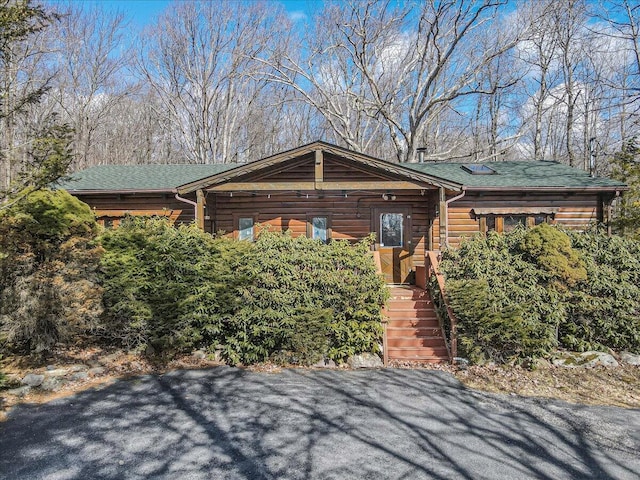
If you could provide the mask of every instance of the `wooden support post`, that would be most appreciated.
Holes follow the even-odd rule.
[[[315,150],[315,176],[314,180],[315,186],[316,191],[321,189],[324,181],[323,176],[324,171],[323,156],[323,150]]]
[[[195,215],[196,224],[200,229],[204,231],[204,225],[205,217],[204,213],[205,203],[206,203],[204,194],[202,189],[198,189],[196,192],[197,204]]]
[[[428,278],[427,274],[428,270],[425,266],[419,266],[419,265],[415,267],[415,286],[424,290],[427,290]]]
[[[447,245],[448,216],[446,211],[447,207],[446,200],[446,192],[444,187],[439,187],[439,229],[440,245],[439,247],[441,251],[445,249]]]
[[[384,316],[382,321],[383,329],[383,364],[385,367],[388,366],[389,357],[388,356],[388,336],[387,331],[388,323],[388,319],[386,316],[386,311],[382,311]]]

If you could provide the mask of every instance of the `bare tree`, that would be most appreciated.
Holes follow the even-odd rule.
[[[522,110],[523,122],[531,127],[531,152],[533,159],[538,160],[543,159],[546,153],[545,142],[545,117],[547,112],[554,103],[551,94],[553,88],[557,86],[559,79],[557,68],[557,46],[555,41],[554,28],[550,12],[553,6],[552,0],[538,2],[524,5],[521,12],[524,18],[523,22],[531,25],[530,34],[518,46],[518,55],[521,67],[527,69],[526,81],[523,85],[523,97],[531,100],[523,103]]]
[[[371,93],[367,79],[358,65],[366,56],[374,56],[379,76],[389,76],[390,64],[394,61],[392,49],[401,43],[400,33],[405,18],[409,11],[405,8],[389,9],[389,2],[369,2],[359,4],[328,4],[314,18],[312,26],[304,33],[303,48],[290,48],[279,55],[273,55],[263,60],[265,64],[264,76],[271,81],[293,89],[298,99],[315,109],[322,117],[328,129],[328,136],[337,142],[355,150],[372,153],[381,146],[373,144],[383,135],[384,126],[380,121],[379,113],[372,105]],[[352,37],[354,31],[358,32],[360,39]],[[364,52],[373,49],[377,52]]]
[[[317,16],[315,27],[306,38],[305,47],[296,55],[290,52],[269,65],[273,70],[269,78],[290,86],[307,102],[321,113],[338,137],[349,147],[365,151],[369,150],[371,142],[383,126],[398,161],[415,161],[417,148],[427,140],[426,135],[438,132],[437,122],[467,96],[489,93],[477,83],[477,75],[482,66],[513,47],[517,39],[511,39],[487,51],[481,50],[475,40],[480,30],[489,28],[498,11],[507,2],[496,0],[446,2],[434,0],[425,1],[418,7],[403,5],[394,7],[390,1],[368,0],[329,3]]]
[[[125,39],[127,23],[123,14],[104,9],[97,5],[89,6],[75,2],[56,3],[61,20],[49,33],[51,44],[56,45],[58,71],[49,97],[63,118],[72,126],[75,133],[76,168],[83,168],[106,160],[99,155],[100,145],[106,140],[108,133],[105,129],[118,105],[131,93],[134,86],[131,75],[126,70],[129,64],[129,49]]]
[[[576,129],[576,105],[581,92],[577,80],[578,71],[581,67],[582,61],[585,57],[583,48],[586,44],[584,36],[587,32],[585,27],[586,17],[586,6],[583,0],[566,0],[559,2],[555,2],[551,17],[553,22],[562,74],[563,84],[562,97],[557,100],[565,105],[566,111],[564,134],[565,152],[568,163],[572,166],[576,166],[576,155],[574,141],[574,133]]]
[[[286,22],[272,6],[259,3],[244,4],[226,1],[177,3],[159,19],[159,23],[145,33],[137,62],[138,70],[160,99],[166,114],[179,133],[177,137],[181,143],[186,160],[196,163],[214,163],[240,161],[242,148],[238,145],[239,133],[246,122],[251,122],[253,107],[264,88],[264,82],[256,78],[253,59],[261,56],[267,47],[277,49],[280,33],[286,26]]]
[[[478,75],[478,81],[484,90],[491,93],[483,95],[477,95],[475,117],[470,127],[473,135],[473,148],[469,155],[475,161],[487,161],[505,159],[513,146],[521,138],[523,123],[515,113],[518,107],[517,93],[527,69],[519,69],[515,51],[510,51],[493,59],[482,66]],[[485,31],[480,40],[485,50],[491,50],[504,43],[503,36],[514,36],[509,30],[521,28],[518,24],[512,24],[514,19],[506,19],[497,23],[493,29]]]
[[[29,106],[39,102],[50,86],[51,76],[42,68],[49,51],[41,40],[43,33],[57,18],[39,6],[34,6],[28,1],[1,0],[0,5],[0,119],[3,131],[0,137],[0,192],[8,191],[15,176],[19,172],[26,160],[31,140],[24,126]]]
[[[608,25],[609,29],[599,29],[595,32],[601,36],[607,36],[621,41],[624,58],[616,68],[612,69],[609,81],[610,85],[619,91],[620,109],[620,137],[624,140],[638,134],[640,126],[640,3],[632,0],[612,0],[607,2],[603,2],[596,11],[594,16]]]

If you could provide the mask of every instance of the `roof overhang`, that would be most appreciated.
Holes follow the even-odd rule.
[[[438,177],[421,173],[403,166],[323,142],[318,141],[256,161],[177,187],[178,194],[183,195],[200,189],[230,191],[247,189],[247,184],[240,183],[234,186],[234,181],[242,176],[274,166],[290,160],[312,154],[319,151],[337,156],[374,169],[378,171],[388,173],[400,178],[400,182],[404,182],[407,188],[443,187],[448,190],[461,191],[463,185]],[[286,183],[272,184],[266,187],[273,190],[281,189],[288,190],[297,189],[301,190],[304,188],[291,188],[302,186]],[[323,189],[346,190],[346,184],[331,185],[327,183]],[[359,190],[368,187],[353,181],[354,188]],[[257,189],[262,188],[255,184],[252,188]],[[405,182],[415,182],[412,186]],[[229,186],[219,187],[225,183]],[[402,188],[399,183],[397,188]]]
[[[513,207],[491,208],[482,208],[474,207],[472,210],[473,214],[478,216],[491,215],[508,215],[517,214],[540,215],[552,215],[557,213],[560,209],[559,207]]]
[[[480,186],[476,187],[468,186],[463,186],[462,189],[470,193],[481,192],[497,192],[520,193],[536,192],[539,193],[587,193],[609,193],[613,194],[624,191],[629,190],[629,186],[606,186],[584,187],[561,186],[553,187],[500,187]]]
[[[116,194],[121,195],[133,195],[156,194],[169,194],[174,195],[178,191],[175,189],[148,189],[144,190],[134,189],[111,189],[113,190],[105,189],[64,189],[69,193],[76,196],[81,195],[112,195]]]

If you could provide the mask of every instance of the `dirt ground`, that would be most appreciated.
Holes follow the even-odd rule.
[[[573,369],[554,367],[530,371],[517,367],[504,368],[496,367],[470,367],[466,370],[455,372],[456,377],[468,387],[487,391],[528,396],[555,398],[574,403],[593,405],[606,405],[640,409],[640,367],[627,365],[614,368],[599,367],[587,369]]]
[[[465,385],[470,388],[498,393],[525,396],[555,398],[578,404],[603,405],[640,409],[640,366],[622,365],[616,368],[566,368],[550,366],[533,370],[524,369],[520,367],[484,366],[473,366],[462,368],[444,364],[436,365],[421,365],[402,363],[396,363],[389,366],[397,368],[430,368],[449,372]],[[119,378],[130,376],[164,372],[177,369],[196,369],[220,365],[220,362],[194,356],[185,356],[164,364],[153,363],[143,356],[119,351],[107,351],[92,349],[63,351],[43,361],[37,361],[28,357],[18,357],[6,358],[0,361],[0,368],[10,380],[9,388],[19,387],[19,380],[27,373],[40,373],[45,371],[47,366],[62,368],[78,365],[102,368],[102,372],[77,381],[68,381],[58,391],[50,392],[33,389],[22,397],[7,394],[5,390],[0,390],[0,421],[11,406],[21,402],[40,403],[112,382]],[[283,368],[272,364],[260,364],[249,368],[255,371],[277,373]]]
[[[550,365],[533,370],[529,370],[518,366],[472,366],[461,368],[445,364],[439,365],[428,365],[422,368],[431,368],[449,371],[462,383],[469,388],[496,393],[534,397],[554,398],[577,404],[615,406],[625,408],[640,409],[640,366],[623,365],[613,368],[602,367],[586,368],[569,368]],[[399,368],[416,368],[416,365],[398,364]]]

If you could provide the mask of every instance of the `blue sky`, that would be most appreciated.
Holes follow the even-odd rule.
[[[138,27],[141,28],[148,24],[161,13],[168,5],[172,3],[170,0],[93,0],[96,4],[119,10],[129,16]],[[321,2],[321,0],[265,0],[268,2],[283,4],[293,19],[302,18]],[[252,1],[250,0],[234,0],[237,1]],[[81,2],[84,0],[76,0],[75,1]]]

